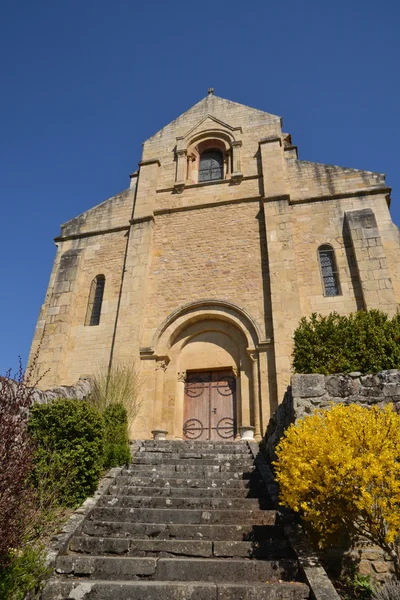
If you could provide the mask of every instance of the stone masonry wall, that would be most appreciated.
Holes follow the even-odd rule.
[[[276,457],[275,449],[284,432],[290,424],[294,423],[318,409],[330,408],[331,403],[357,404],[365,406],[378,405],[382,407],[391,402],[400,413],[400,370],[388,370],[373,374],[362,375],[359,371],[347,375],[337,374],[327,376],[320,374],[297,374],[292,376],[291,383],[285,394],[284,399],[270,420],[266,432],[265,440],[269,459],[274,461]]]
[[[60,386],[51,388],[44,390],[35,389],[32,396],[33,403],[48,404],[54,400],[62,398],[85,400],[90,394],[92,390],[92,383],[90,379],[82,378],[75,384],[70,386]]]
[[[265,445],[268,457],[271,461],[276,459],[275,449],[286,429],[292,424],[311,414],[316,410],[329,408],[331,403],[356,404],[363,406],[377,405],[383,407],[389,403],[393,403],[397,411],[400,412],[400,370],[393,369],[373,374],[364,375],[358,371],[347,375],[337,374],[327,376],[320,374],[297,374],[292,376],[291,384],[288,388],[283,401],[269,421],[265,437]],[[378,547],[372,547],[366,543],[361,543],[350,553],[357,563],[360,574],[369,575],[379,581],[385,578],[392,570],[392,565],[389,557]],[[338,555],[343,556],[343,549],[335,548],[327,553],[327,560],[334,560]]]

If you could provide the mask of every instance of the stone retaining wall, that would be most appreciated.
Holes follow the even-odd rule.
[[[47,404],[56,399],[61,398],[66,398],[82,400],[86,399],[90,394],[92,390],[92,381],[87,378],[81,378],[76,384],[69,386],[64,386],[54,387],[44,391],[37,389],[35,389],[32,395],[33,402],[36,403]]]
[[[328,408],[331,403],[357,404],[365,406],[378,405],[382,407],[389,403],[393,403],[399,413],[400,411],[400,370],[389,370],[373,374],[362,375],[359,371],[347,375],[339,374],[325,376],[320,374],[299,374],[293,375],[283,401],[269,421],[265,438],[267,452],[269,460],[276,460],[275,448],[287,427],[317,409]]]
[[[312,414],[314,410],[328,408],[332,403],[355,404],[366,406],[376,405],[383,407],[389,403],[393,403],[397,411],[400,412],[400,370],[389,370],[373,374],[362,375],[359,371],[347,375],[339,374],[325,376],[320,374],[299,374],[293,375],[283,401],[269,421],[264,441],[268,459],[272,461],[276,459],[275,449],[284,432],[290,424],[295,423],[307,415]],[[393,566],[388,555],[380,548],[370,546],[366,543],[361,543],[349,552],[342,548],[335,548],[328,551],[325,555],[325,559],[332,565],[335,554],[342,556],[350,556],[358,566],[360,574],[369,575],[375,580],[382,581],[393,572]]]

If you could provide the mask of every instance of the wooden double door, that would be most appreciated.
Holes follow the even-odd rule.
[[[187,372],[185,387],[184,419],[183,434],[185,439],[196,440],[226,441],[234,439],[236,432],[236,380],[231,369],[216,371]]]

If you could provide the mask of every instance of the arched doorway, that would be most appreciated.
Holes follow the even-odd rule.
[[[180,350],[178,362],[178,372],[186,373],[184,391],[183,426],[183,437],[187,439],[212,440],[233,440],[238,432],[238,404],[236,379],[239,373],[240,355],[240,338],[240,334],[225,325],[212,320],[207,320],[188,327],[183,333],[185,340],[185,344]],[[221,330],[224,325],[225,331]]]
[[[156,372],[155,399],[153,417],[153,429],[162,428],[168,430],[169,436],[178,439],[228,439],[237,438],[239,425],[254,425],[257,437],[261,435],[261,405],[259,371],[258,331],[251,318],[234,305],[216,301],[203,301],[185,306],[170,316],[160,327],[154,337],[154,357],[163,367]],[[197,419],[197,427],[192,419]]]

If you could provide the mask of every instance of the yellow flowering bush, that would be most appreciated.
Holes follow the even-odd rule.
[[[390,554],[397,572],[399,572],[400,496],[400,417],[390,404],[383,410],[376,406],[369,409],[355,405],[346,406],[341,404],[326,410],[321,410],[289,427],[277,449],[276,476],[280,486],[282,504],[300,513],[318,534],[322,545],[327,545],[344,528],[353,539],[363,536],[378,545]]]

